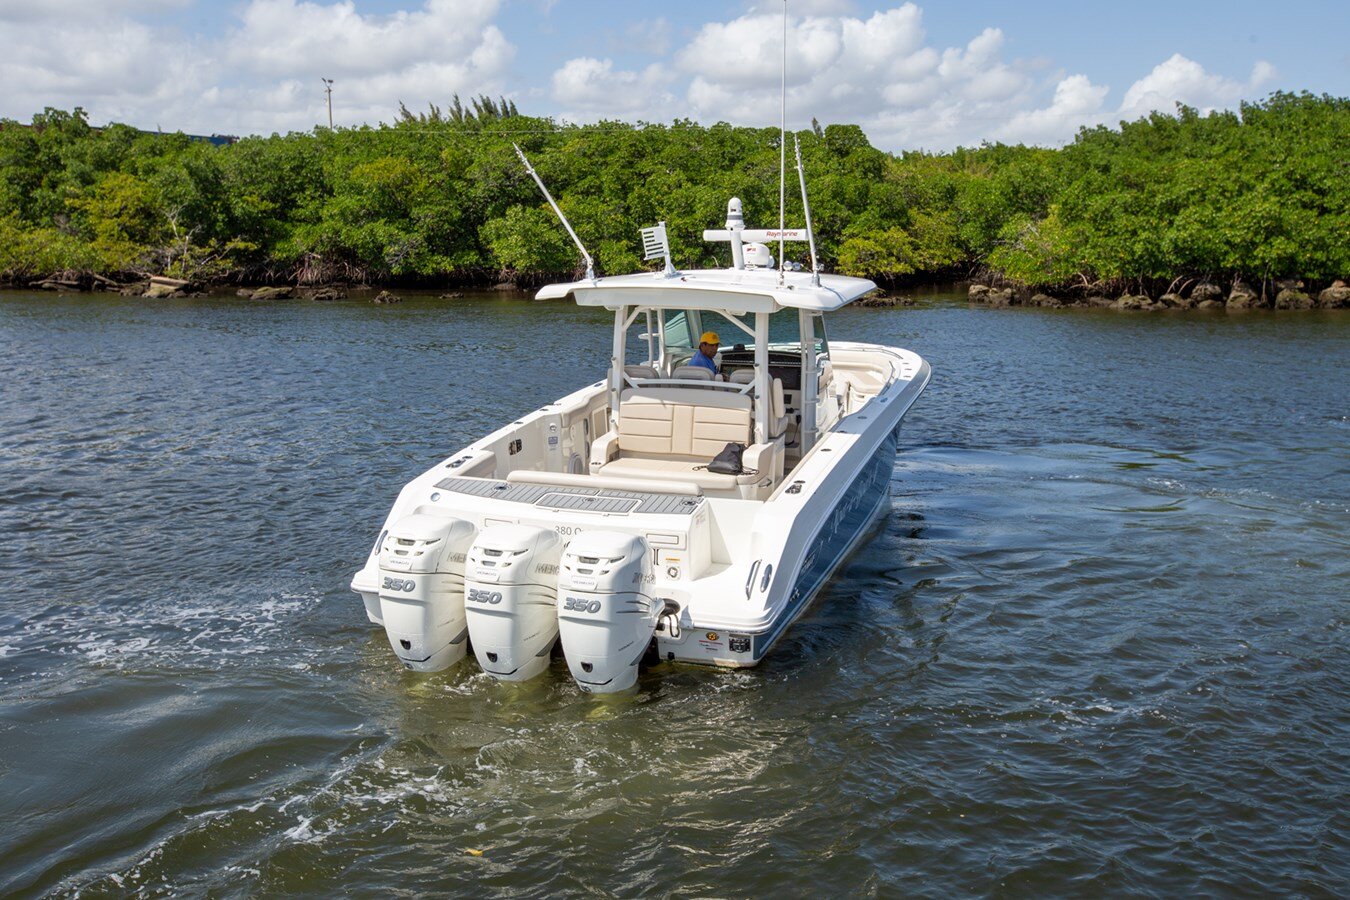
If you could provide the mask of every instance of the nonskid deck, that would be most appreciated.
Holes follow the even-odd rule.
[[[511,484],[503,480],[478,479],[449,477],[434,485],[441,490],[500,501],[528,504],[543,509],[577,511],[618,515],[644,514],[692,516],[704,502],[703,498],[687,496],[612,489],[539,484]]]

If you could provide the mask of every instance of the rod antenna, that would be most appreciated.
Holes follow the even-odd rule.
[[[783,281],[785,268],[785,241],[784,237],[785,219],[786,123],[786,83],[787,61],[788,2],[784,0],[781,83],[780,128],[780,182],[779,253],[780,285]]]
[[[586,278],[592,282],[596,280],[593,259],[580,240],[571,225],[520,147],[514,143],[512,145],[527,171],[534,180],[585,260],[586,266]]]
[[[812,218],[808,199],[806,182],[800,149],[800,141],[794,133],[794,148],[803,204],[805,213],[806,229],[810,252],[812,271],[812,282],[814,286],[820,286],[820,276],[817,258]]]

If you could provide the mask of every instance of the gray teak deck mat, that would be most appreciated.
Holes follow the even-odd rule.
[[[435,484],[439,489],[481,497],[530,504],[551,509],[572,510],[626,515],[631,514],[691,515],[703,502],[703,497],[620,490],[533,484],[509,484],[504,481],[449,477]]]

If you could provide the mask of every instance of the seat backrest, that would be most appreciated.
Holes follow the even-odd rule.
[[[771,382],[770,399],[770,437],[776,437],[785,431],[787,424],[787,411],[783,384],[781,378],[773,378]],[[752,384],[756,375],[753,369],[740,369],[731,374],[729,381],[734,384]]]
[[[632,456],[680,456],[708,460],[722,450],[728,442],[752,443],[751,401],[749,397],[731,392],[718,392],[710,389],[658,388],[623,392],[619,410],[618,441],[620,454]]]
[[[638,379],[658,379],[660,376],[655,367],[647,365],[632,364],[624,366],[624,372],[629,378]]]
[[[673,372],[673,378],[681,380],[704,381],[710,381],[714,380],[714,373],[710,370],[701,366],[687,365],[676,366]]]

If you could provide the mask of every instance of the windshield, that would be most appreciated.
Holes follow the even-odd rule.
[[[797,310],[787,309],[769,315],[769,349],[794,350],[800,349],[800,332]],[[753,332],[755,325],[755,314],[729,315],[725,313],[716,313],[717,318],[723,317],[737,320]],[[753,342],[749,335],[739,329],[734,329],[736,340],[729,340],[724,336],[724,344],[742,343],[750,346]],[[706,312],[704,317],[710,317]]]
[[[665,345],[668,350],[691,349],[693,345],[692,336],[689,324],[689,317],[686,311],[680,310],[662,310],[664,329]]]

